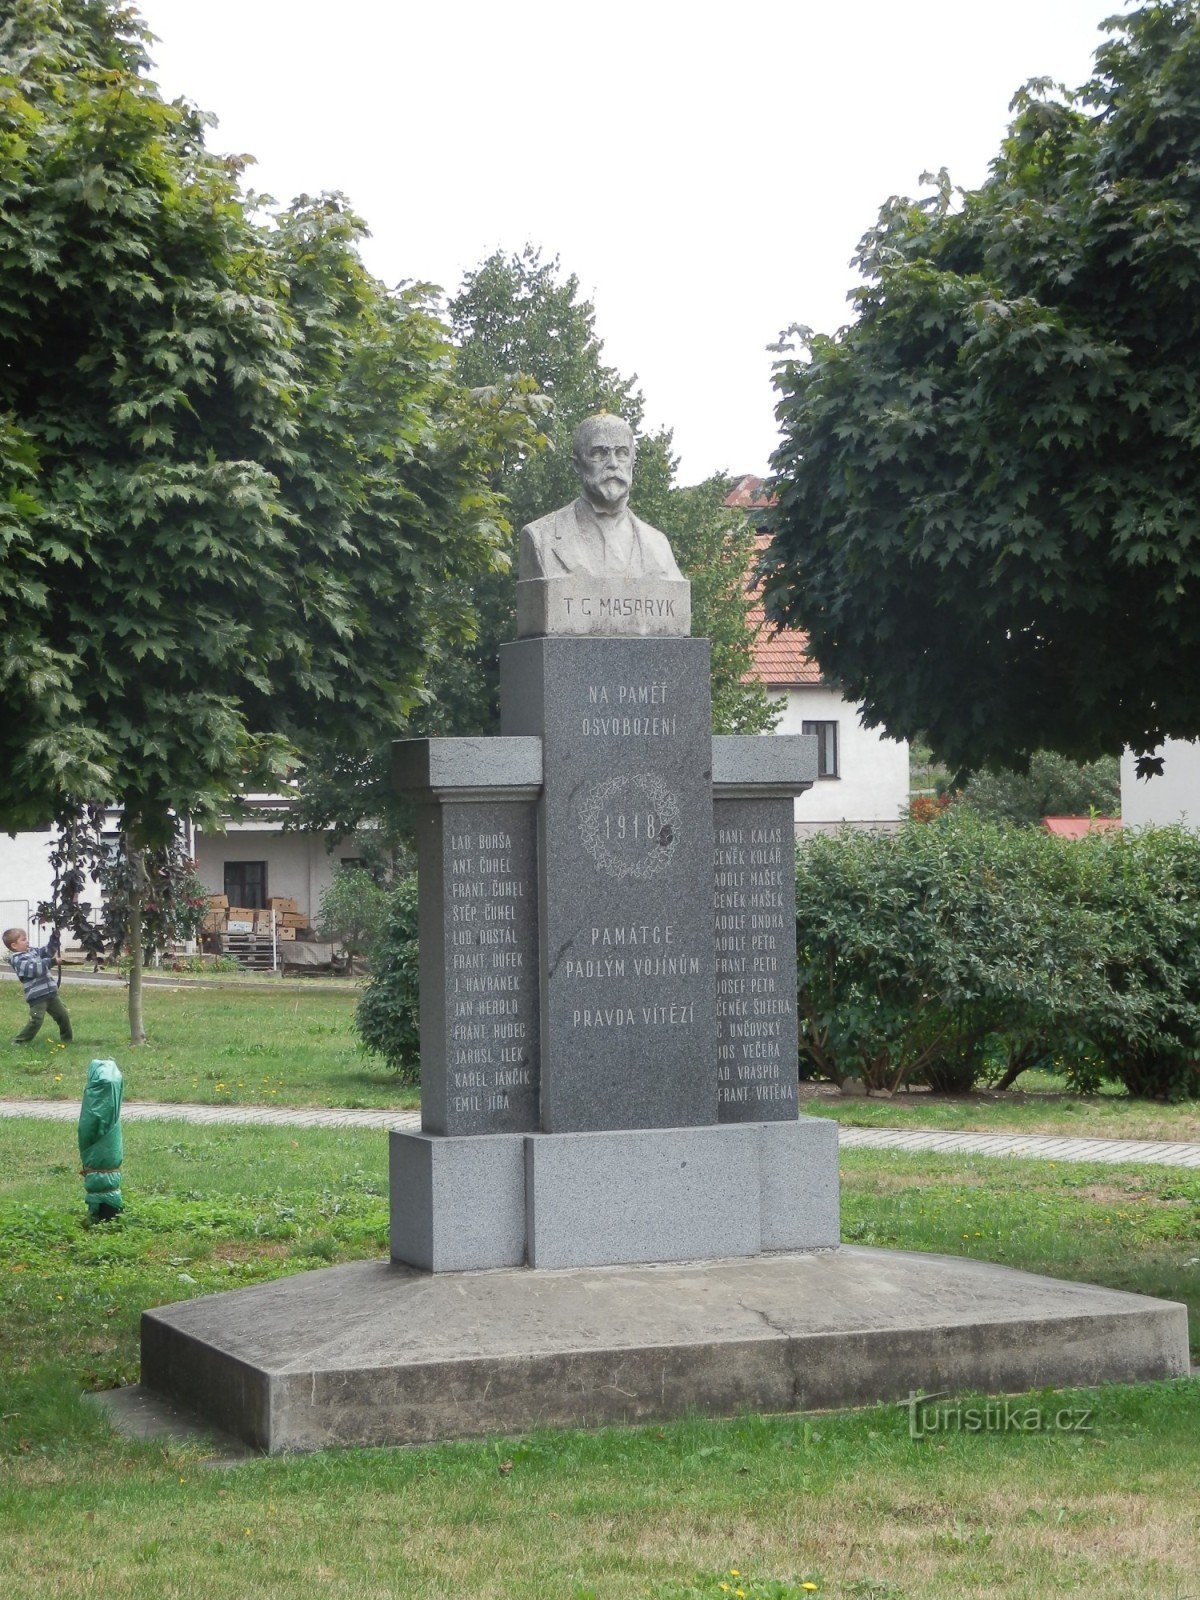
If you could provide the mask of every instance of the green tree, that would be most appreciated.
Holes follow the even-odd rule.
[[[352,968],[357,957],[369,958],[383,931],[387,913],[388,893],[369,873],[361,867],[339,867],[320,898],[317,923],[321,938],[341,942]]]
[[[891,199],[860,247],[854,322],[832,338],[800,331],[776,370],[783,440],[774,459],[778,535],[767,561],[769,614],[807,630],[822,666],[864,704],[867,721],[901,737],[926,729],[935,751],[957,770],[1023,762],[1039,747],[1090,760],[1123,743],[1148,752],[1167,735],[1200,736],[1200,279],[1200,7],[1195,0],[1168,0],[1110,20],[1092,80],[1075,94],[1034,81],[1014,98],[1015,119],[986,184],[970,193],[954,189],[943,171],[929,200]]]
[[[0,730],[0,826],[28,826],[97,798],[119,805],[131,871],[131,1035],[140,1039],[141,852],[168,844],[179,813],[210,818],[240,792],[272,781],[334,726],[343,750],[363,756],[419,703],[428,659],[469,640],[475,624],[462,584],[504,558],[505,526],[487,478],[495,457],[528,434],[520,408],[498,393],[473,398],[455,381],[449,338],[421,288],[392,294],[364,271],[356,246],[363,227],[338,197],[303,198],[271,218],[240,187],[240,164],[205,149],[205,118],[185,103],[165,104],[146,74],[146,35],[134,11],[114,0],[13,0],[0,26],[0,597],[4,606],[0,685],[11,712]]]

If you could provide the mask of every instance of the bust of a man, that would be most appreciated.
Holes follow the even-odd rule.
[[[574,434],[572,457],[581,482],[582,493],[574,502],[534,521],[521,531],[518,574],[520,580],[572,577],[683,580],[666,536],[634,515],[627,507],[637,447],[631,427],[619,417],[603,413],[584,419]]]

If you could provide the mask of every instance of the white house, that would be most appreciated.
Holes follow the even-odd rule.
[[[814,734],[818,737],[819,781],[795,802],[796,831],[799,836],[849,826],[858,828],[891,829],[898,827],[909,800],[909,745],[862,725],[859,705],[844,698],[837,686],[824,680],[803,632],[772,633],[759,608],[750,614],[761,626],[755,648],[756,672],[768,690],[783,701],[782,715],[774,732],[782,734]],[[752,512],[763,505],[760,478],[743,477],[728,497],[725,504]],[[770,536],[759,534],[760,549]]]
[[[243,821],[228,821],[224,832],[196,832],[194,851],[198,874],[212,894],[225,894],[235,906],[263,908],[270,897],[283,896],[294,898],[300,911],[315,920],[322,894],[339,866],[357,864],[360,850],[353,837],[345,839],[329,853],[325,836],[319,833],[282,831],[289,804],[285,796],[248,796],[258,814]]]
[[[1169,739],[1154,753],[1163,758],[1163,774],[1140,780],[1136,775],[1136,758],[1128,749],[1122,753],[1120,778],[1122,822],[1128,827],[1182,823],[1194,830],[1200,830],[1200,742]]]
[[[186,846],[196,859],[198,875],[211,894],[226,894],[233,905],[263,909],[271,896],[294,897],[299,910],[315,921],[321,896],[339,865],[355,863],[358,849],[353,838],[344,840],[330,854],[323,834],[282,831],[282,824],[289,802],[285,797],[256,795],[248,797],[258,814],[244,821],[228,821],[225,832],[187,830]],[[38,930],[35,907],[52,896],[53,876],[49,860],[53,834],[49,826],[42,830],[0,835],[0,927],[24,926],[34,936]]]

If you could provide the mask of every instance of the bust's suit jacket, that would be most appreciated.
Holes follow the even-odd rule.
[[[581,575],[599,579],[616,575],[680,580],[681,575],[666,536],[630,513],[634,533],[633,548],[628,566],[616,568],[607,557],[602,533],[591,516],[577,516],[578,500],[527,525],[521,530],[518,575],[521,580]]]

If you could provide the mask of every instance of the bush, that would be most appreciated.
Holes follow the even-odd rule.
[[[1113,1073],[1135,1095],[1176,1100],[1200,1096],[1200,838],[1179,826],[1107,834],[1081,841],[1097,858],[1091,886],[1107,931],[1104,966],[1109,1005],[1095,1019],[1090,1034]]]
[[[845,832],[800,843],[797,855],[798,993],[802,1052],[821,1073],[838,1081],[857,1076],[871,1089],[895,1089],[915,1079],[944,1091],[970,1089],[988,1060],[999,1057],[1002,1072],[1018,1052],[1025,1067],[1044,1056],[1062,999],[1061,968],[1085,963],[1094,933],[1085,916],[1067,914],[1071,899],[1054,880],[1073,865],[1050,836],[1016,832],[952,809],[936,822],[905,826],[893,834]]]
[[[363,868],[338,866],[328,886],[321,895],[317,917],[317,924],[321,938],[342,943],[349,961],[361,956],[369,959],[382,932],[388,911],[388,893]]]
[[[1094,813],[1112,818],[1120,815],[1120,785],[1119,758],[1106,756],[1090,763],[1079,764],[1054,751],[1034,752],[1026,772],[1009,769],[976,772],[970,779],[956,802],[991,820],[1036,825],[1046,816],[1084,816]]]
[[[1196,1064],[1200,1048],[1200,840],[1178,829],[1096,835],[1075,842],[991,822],[957,806],[939,820],[890,834],[848,833],[802,841],[797,850],[798,1003],[803,1067],[840,1081],[855,1076],[875,1090],[920,1080],[941,1091],[968,1091],[982,1075],[1005,1086],[1031,1065],[1065,1071],[1074,1088],[1093,1093],[1107,1071],[1134,1092],[1177,1098],[1200,1090]]]
[[[387,896],[381,930],[372,949],[372,977],[357,1005],[356,1027],[365,1049],[383,1057],[387,1066],[405,1085],[418,1085],[420,1077],[419,1054],[419,976],[417,882],[415,874],[401,880]]]

